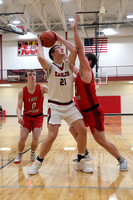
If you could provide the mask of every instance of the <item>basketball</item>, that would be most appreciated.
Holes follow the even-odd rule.
[[[51,30],[50,32],[49,30],[44,32],[40,35],[40,39],[42,43],[42,46],[47,47],[52,47],[55,43],[57,39],[56,40],[56,36]]]

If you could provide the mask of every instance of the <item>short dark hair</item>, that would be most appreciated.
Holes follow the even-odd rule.
[[[92,69],[96,64],[98,61],[98,59],[95,54],[91,53],[86,53],[85,56],[87,57],[88,61],[91,60],[92,61],[91,66]]]
[[[35,72],[36,74],[36,71],[32,69],[28,69],[30,70],[26,70],[25,73],[25,77],[27,77],[27,73],[30,72]]]
[[[53,60],[53,56],[51,54],[55,52],[55,47],[60,45],[55,45],[51,47],[49,51],[49,56],[51,60]]]

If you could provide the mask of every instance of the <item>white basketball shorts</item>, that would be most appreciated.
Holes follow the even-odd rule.
[[[53,103],[48,103],[48,123],[51,124],[57,124],[61,125],[61,121],[62,119],[66,121],[69,126],[75,121],[79,119],[83,119],[83,117],[75,105],[74,101],[73,103],[72,103],[68,105],[57,105]]]

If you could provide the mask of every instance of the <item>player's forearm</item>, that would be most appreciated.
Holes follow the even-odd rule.
[[[57,36],[57,40],[66,46],[67,49],[72,53],[77,53],[76,48],[67,40],[66,40],[58,35]]]
[[[18,119],[21,118],[22,113],[22,109],[21,109],[17,107],[16,112]]]
[[[43,68],[44,69],[46,70],[47,69],[46,65],[47,67],[47,62],[44,56],[44,54],[42,46],[40,39],[38,42],[38,46],[37,57],[39,62]]]
[[[44,55],[42,46],[40,42],[38,42],[38,46],[37,55],[38,61],[40,59],[44,59]]]
[[[73,30],[74,34],[74,38],[75,44],[77,51],[79,49],[83,49],[83,45],[79,36],[77,28],[76,28]]]

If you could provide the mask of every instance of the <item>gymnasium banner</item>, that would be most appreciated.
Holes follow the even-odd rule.
[[[37,55],[38,43],[37,41],[18,41],[18,56],[28,56],[33,55],[33,56]]]
[[[19,70],[7,70],[7,78],[8,82],[25,82],[25,73],[26,69],[21,69]],[[34,69],[36,72],[36,81],[39,82],[43,82],[47,81],[47,76],[45,72],[41,69]]]

